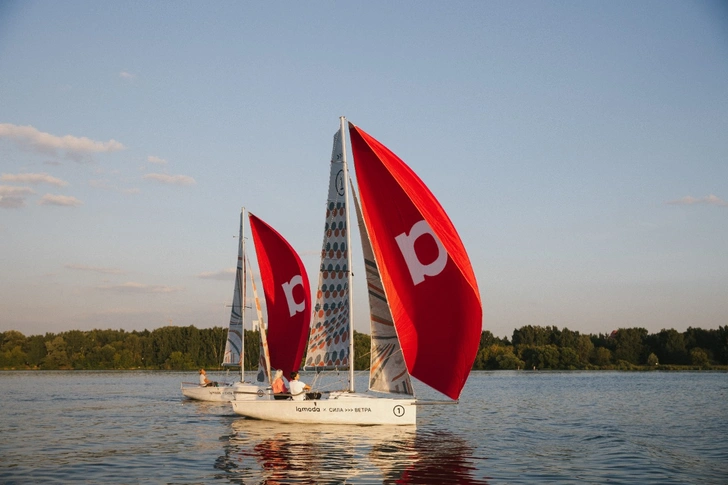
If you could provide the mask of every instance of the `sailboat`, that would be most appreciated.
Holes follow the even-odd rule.
[[[346,121],[342,116],[340,128],[334,137],[320,271],[305,367],[309,370],[349,370],[348,389],[323,394],[317,400],[271,400],[268,395],[249,402],[232,401],[233,412],[250,418],[291,423],[319,423],[369,425],[416,425],[417,406],[426,402],[415,397],[411,376],[456,402],[471,370],[477,352],[482,326],[482,305],[474,272],[463,244],[447,214],[419,177],[389,149],[355,125],[348,123],[359,196],[352,194],[359,224],[369,293],[371,342],[369,392],[357,393],[354,387],[353,314],[351,304],[352,275],[349,197],[349,181],[345,133]]]
[[[228,402],[234,399],[241,401],[256,399],[260,390],[270,384],[271,366],[288,373],[297,368],[302,359],[310,321],[310,293],[307,275],[298,255],[276,230],[250,212],[248,216],[252,231],[267,303],[268,317],[268,327],[265,322],[255,284],[255,278],[245,249],[244,227],[245,209],[241,209],[237,269],[231,314],[222,367],[240,367],[240,381],[233,383],[220,383],[216,386],[205,387],[196,383],[181,383],[182,395],[195,400]],[[245,298],[249,272],[258,319],[260,355],[255,382],[246,382],[244,378],[243,355],[244,344]],[[281,310],[286,298],[296,301],[300,308],[298,312],[289,315],[287,310]],[[288,282],[282,295],[277,294],[272,288],[280,278]],[[277,257],[274,261],[267,255],[273,251]]]

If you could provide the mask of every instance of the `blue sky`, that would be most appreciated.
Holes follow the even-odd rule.
[[[523,325],[555,325],[590,334],[637,326],[649,329],[728,326],[728,8],[721,2],[656,1],[490,2],[92,2],[3,1],[0,10],[0,331],[14,329],[29,334],[93,328],[153,329],[165,325],[222,326],[229,320],[240,208],[244,206],[280,231],[301,254],[314,286],[321,242],[332,138],[342,114],[393,150],[419,174],[451,216],[472,259],[484,304],[484,328],[504,337]],[[364,283],[357,282],[357,330],[365,331]]]

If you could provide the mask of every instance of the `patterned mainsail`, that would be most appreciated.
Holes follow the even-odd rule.
[[[350,136],[362,213],[409,373],[421,381],[453,399],[458,399],[476,357],[482,326],[482,305],[473,269],[459,235],[442,207],[419,177],[400,159],[386,147],[359,128],[350,123]]]
[[[365,266],[370,312],[371,349],[370,358],[370,379],[369,388],[376,391],[400,394],[414,395],[414,392],[398,338],[371,245],[355,191],[352,191],[360,235]]]
[[[276,230],[249,212],[250,221],[266,303],[268,319],[267,338],[271,367],[282,370],[285,375],[290,375],[291,371],[298,370],[301,364],[311,321],[311,303],[310,288],[307,274],[300,258],[290,245]]]
[[[341,369],[349,367],[350,360],[349,351],[350,334],[349,325],[349,300],[347,230],[347,202],[345,198],[343,156],[340,130],[334,136],[325,224],[318,284],[306,360],[306,368],[326,369],[337,368]]]
[[[222,364],[224,366],[242,366],[243,356],[243,310],[246,280],[245,266],[244,261],[243,212],[241,210],[239,236],[239,245],[237,263],[236,275],[231,313],[226,344]]]

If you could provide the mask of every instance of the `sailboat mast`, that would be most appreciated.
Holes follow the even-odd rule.
[[[354,336],[352,287],[353,279],[353,275],[351,245],[351,230],[349,204],[349,181],[347,157],[346,136],[345,128],[346,124],[346,119],[342,116],[340,119],[340,127],[342,151],[343,171],[344,198],[346,206],[346,233],[347,255],[348,281],[348,294],[347,298],[349,322],[349,392],[355,392],[354,375]]]
[[[244,368],[245,334],[245,312],[246,304],[245,300],[247,284],[247,267],[245,255],[244,222],[245,209],[243,206],[241,209],[239,237],[240,239],[239,245],[240,244],[239,256],[242,260],[242,271],[240,277],[242,281],[239,280],[241,313],[241,339],[240,362],[240,378],[241,382],[244,382]]]

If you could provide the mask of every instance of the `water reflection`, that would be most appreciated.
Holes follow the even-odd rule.
[[[380,426],[364,427],[288,425],[236,418],[232,423],[232,431],[224,448],[225,454],[217,460],[216,468],[226,472],[225,478],[235,483],[261,483],[270,485],[288,483],[311,484],[360,483],[409,484],[486,484],[472,475],[478,469],[471,447],[466,441],[451,433],[418,431],[415,427],[392,427]]]

